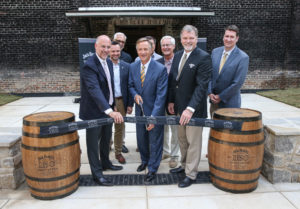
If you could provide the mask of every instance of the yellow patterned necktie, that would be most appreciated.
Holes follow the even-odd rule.
[[[184,65],[187,59],[187,55],[185,52],[181,62],[178,70],[178,74],[176,80],[178,80],[182,71]]]
[[[140,75],[141,81],[141,86],[143,87],[144,82],[145,78],[145,67],[146,66],[142,65],[141,72],[141,77]]]
[[[219,74],[220,74],[223,67],[227,59],[228,54],[226,51],[221,61],[219,68]]]

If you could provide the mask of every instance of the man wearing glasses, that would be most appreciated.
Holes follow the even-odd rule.
[[[127,38],[125,34],[121,32],[118,32],[114,34],[113,41],[114,41],[118,42],[121,48],[121,53],[120,60],[122,60],[128,63],[131,63],[133,61],[131,55],[127,53],[124,51],[123,51],[126,41]]]

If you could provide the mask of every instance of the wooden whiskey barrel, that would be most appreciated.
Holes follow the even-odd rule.
[[[263,160],[264,146],[264,135],[262,121],[262,114],[258,111],[249,109],[233,108],[223,108],[215,111],[213,118],[222,120],[239,121],[243,122],[241,131],[225,129],[211,129],[210,134],[208,148],[208,152],[209,166],[212,182],[217,188],[234,193],[246,193],[256,190]]]
[[[73,113],[67,112],[42,112],[39,113],[28,115],[23,118],[23,132],[21,149],[22,147],[22,159],[26,180],[32,196],[38,199],[47,200],[62,198],[69,195],[77,190],[79,184],[80,154],[79,137],[76,130],[65,134],[60,134],[41,136],[40,133],[40,127],[45,126],[54,126],[65,123],[74,122],[75,118]]]

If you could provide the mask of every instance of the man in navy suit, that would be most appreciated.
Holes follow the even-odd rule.
[[[119,59],[121,50],[120,45],[118,42],[113,41],[111,45],[110,52],[110,58],[113,63],[114,79],[115,106],[116,110],[122,114],[122,116],[126,116],[126,113],[131,114],[133,105],[133,99],[130,93],[128,88],[129,70],[129,64]],[[123,143],[123,136],[125,136],[125,123],[115,124],[114,141],[115,152],[115,156],[119,163],[123,164],[127,162],[122,154]]]
[[[151,58],[152,50],[152,45],[150,41],[145,38],[142,38],[137,41],[136,46],[137,52],[140,59],[130,65],[129,87],[131,95],[134,97],[136,104],[135,114],[139,116],[143,115],[148,116],[164,116],[165,112],[165,105],[167,94],[167,90],[168,76],[166,68],[161,64],[155,61]],[[136,124],[137,142],[140,153],[142,163],[138,166],[137,171],[139,172],[144,171],[148,165],[148,172],[145,180],[149,182],[153,180],[159,167],[162,156],[163,140],[163,125],[159,125],[149,124],[146,128],[144,124]]]
[[[81,92],[81,96],[79,116],[81,120],[89,120],[103,118],[108,118],[110,117],[114,119],[115,123],[119,123],[123,122],[123,118],[121,114],[113,111],[114,103],[114,87],[112,62],[108,58],[109,50],[111,45],[111,41],[108,36],[102,35],[97,38],[95,45],[95,49],[96,53],[87,60],[80,72]],[[109,169],[114,170],[118,170],[122,169],[122,166],[114,166],[109,159],[109,145],[112,132],[112,124],[88,129],[86,131],[86,135],[87,153],[90,165],[91,171],[94,181],[100,185],[109,186],[113,185],[111,181],[103,176],[103,170]],[[99,148],[100,150],[100,161],[99,158]]]
[[[168,109],[170,113],[180,115],[180,125],[178,128],[178,136],[181,155],[181,166],[170,170],[171,173],[176,173],[185,172],[186,176],[183,181],[179,182],[178,187],[188,187],[194,182],[197,176],[199,163],[200,163],[202,142],[202,127],[192,126],[184,126],[189,122],[192,117],[205,118],[207,117],[207,91],[208,83],[211,77],[212,66],[211,65],[211,59],[208,53],[197,47],[198,29],[191,25],[185,25],[181,31],[181,44],[183,45],[184,49],[176,53],[174,57],[171,69],[171,77],[169,82],[168,101],[169,99]]]
[[[226,27],[223,39],[224,46],[216,48],[212,51],[212,60],[213,70],[212,79],[209,83],[208,93],[210,100],[211,105],[210,110],[211,116],[216,109],[221,108],[241,108],[241,99],[240,90],[245,80],[248,69],[249,61],[249,56],[243,51],[236,46],[239,38],[239,31],[238,27],[234,25],[229,25],[231,26]]]

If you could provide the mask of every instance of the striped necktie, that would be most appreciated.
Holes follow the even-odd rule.
[[[141,81],[141,86],[143,87],[144,82],[145,78],[145,65],[142,65],[141,70],[141,77],[140,75]]]
[[[225,52],[222,58],[219,68],[219,74],[220,74],[223,67],[227,59],[228,54],[229,53]]]
[[[182,71],[184,65],[187,59],[187,55],[185,52],[184,55],[182,59],[178,70],[178,74],[176,80],[178,81]]]

